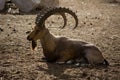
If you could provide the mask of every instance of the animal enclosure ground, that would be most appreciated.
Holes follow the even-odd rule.
[[[39,42],[36,51],[32,52],[31,47],[30,49],[31,43],[26,38],[29,33],[34,25],[36,14],[27,14],[23,15],[13,14],[3,14],[5,13],[0,14],[0,80],[120,80],[120,3],[113,3],[109,1],[111,0],[60,0],[60,5],[63,6],[68,7],[74,11],[77,15],[79,19],[79,26],[74,30],[71,29],[74,27],[74,19],[72,19],[69,15],[67,16],[68,20],[68,23],[65,29],[60,29],[59,26],[62,26],[63,21],[61,16],[53,16],[49,18],[46,22],[46,24],[51,32],[55,35],[60,36],[64,36],[69,37],[74,39],[78,39],[86,41],[93,43],[100,48],[103,53],[104,57],[109,61],[110,65],[110,66],[106,68],[102,67],[94,67],[96,68],[88,67],[74,67],[74,65],[59,65],[54,63],[50,63],[40,62],[40,59],[43,55],[42,48]]]

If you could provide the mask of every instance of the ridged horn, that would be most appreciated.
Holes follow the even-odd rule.
[[[57,14],[59,14],[63,17],[64,21],[64,26],[61,28],[64,28],[66,24],[67,19],[66,18],[65,13],[67,13],[71,15],[72,15],[75,20],[76,23],[74,29],[78,26],[78,18],[74,12],[68,8],[62,7],[57,7],[53,8],[46,8],[41,10],[39,14],[38,14],[36,18],[36,23],[35,21],[36,25],[38,25],[42,26],[43,24],[44,22],[45,24],[45,20],[52,15]]]

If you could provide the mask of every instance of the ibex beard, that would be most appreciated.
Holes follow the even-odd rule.
[[[65,37],[57,37],[50,33],[48,29],[45,27],[44,21],[43,23],[41,26],[39,22],[44,19],[45,22],[46,17],[45,19],[45,17],[47,14],[46,12],[45,16],[44,15],[42,20],[40,15],[39,17],[41,18],[36,20],[38,20],[35,27],[34,28],[34,29],[27,38],[30,42],[31,40],[33,44],[33,46],[34,44],[33,49],[35,48],[37,43],[36,42],[39,38],[43,49],[43,53],[47,62],[49,62],[64,63],[70,60],[83,59],[85,63],[93,65],[100,64],[105,65],[109,65],[109,64],[105,58],[103,57],[102,53],[97,47],[92,44],[82,41],[78,40],[75,40],[69,39]],[[59,9],[58,7],[57,9]]]

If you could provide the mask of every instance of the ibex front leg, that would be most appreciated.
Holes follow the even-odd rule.
[[[62,51],[60,54],[59,52],[60,56],[56,61],[56,63],[61,64],[63,64],[70,60],[74,59],[73,58],[72,54],[74,54],[72,51],[68,52],[68,50],[66,50]]]

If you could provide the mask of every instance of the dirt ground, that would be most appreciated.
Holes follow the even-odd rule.
[[[31,49],[31,42],[27,41],[26,37],[32,29],[34,25],[36,14],[21,14],[23,15],[15,14],[7,14],[9,13],[4,14],[4,13],[0,14],[0,80],[120,80],[120,3],[112,2],[109,0],[60,0],[60,6],[63,6],[68,7],[76,13],[79,19],[79,23],[78,27],[74,30],[72,30],[72,29],[74,25],[74,19],[72,19],[69,15],[67,16],[68,20],[68,23],[64,30],[57,27],[62,26],[63,21],[61,17],[62,16],[53,16],[48,19],[46,23],[49,29],[54,35],[59,36],[65,36],[70,38],[83,40],[94,44],[100,48],[103,53],[104,57],[108,60],[110,64],[111,65],[106,68],[107,67],[74,67],[74,65],[59,65],[54,63],[50,63],[40,62],[40,59],[43,55],[42,48],[38,40],[38,45],[37,49],[33,52]]]

